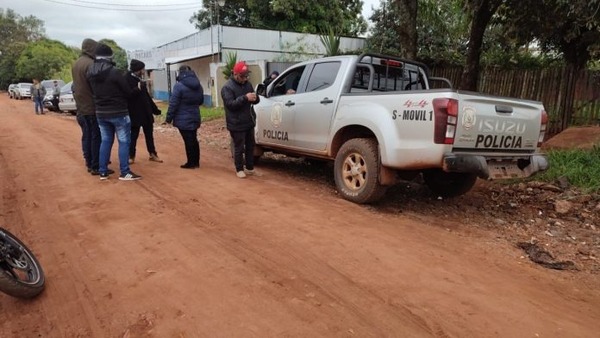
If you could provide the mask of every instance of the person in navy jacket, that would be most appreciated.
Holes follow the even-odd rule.
[[[187,159],[187,162],[179,167],[186,169],[192,169],[199,168],[200,164],[200,149],[197,137],[197,132],[201,125],[200,106],[204,101],[203,89],[194,71],[188,65],[182,65],[179,69],[174,88],[169,101],[169,105],[165,122],[173,125],[178,128],[184,142]]]

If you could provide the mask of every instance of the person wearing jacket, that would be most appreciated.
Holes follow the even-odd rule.
[[[183,65],[179,69],[179,73],[176,78],[177,82],[175,85],[169,101],[169,105],[165,122],[169,124],[171,123],[178,128],[184,142],[187,160],[187,162],[179,167],[186,169],[192,169],[199,168],[200,164],[200,149],[197,137],[197,131],[200,127],[201,123],[200,108],[204,101],[203,89],[196,75],[189,66]]]
[[[146,145],[147,150],[149,154],[149,160],[160,163],[164,162],[158,156],[155,147],[153,135],[153,127],[154,119],[153,115],[160,115],[161,112],[152,99],[147,91],[146,82],[142,80],[143,72],[146,65],[141,61],[132,58],[130,65],[130,70],[126,76],[127,81],[130,87],[134,89],[139,87],[141,91],[140,95],[136,95],[129,98],[128,104],[129,114],[131,121],[131,141],[129,149],[129,165],[135,162],[137,140],[140,132],[140,128],[143,128]]]
[[[76,118],[82,132],[81,142],[83,155],[88,172],[94,175],[99,175],[99,155],[101,139],[99,126],[96,117],[93,95],[90,85],[87,79],[87,71],[94,62],[95,56],[95,50],[98,44],[94,39],[87,38],[83,40],[81,48],[82,51],[80,56],[74,63],[72,67],[72,89],[77,108],[77,114]],[[115,173],[111,169],[107,169],[109,174]]]
[[[109,176],[107,167],[115,134],[119,143],[118,152],[120,171],[119,179],[129,181],[141,179],[141,177],[130,170],[128,162],[131,131],[131,122],[128,110],[128,97],[141,94],[139,88],[132,89],[121,72],[115,68],[112,59],[113,53],[111,47],[99,42],[95,50],[96,59],[87,72],[87,77],[93,93],[96,116],[100,130],[101,138],[99,158],[100,180],[106,180]]]
[[[249,73],[248,67],[244,61],[240,61],[235,64],[232,70],[232,75],[221,90],[221,95],[224,105],[226,116],[226,124],[232,138],[234,146],[234,162],[237,177],[244,178],[248,175],[252,175],[256,174],[254,168],[254,153],[255,140],[254,136],[255,116],[251,105],[259,103],[259,98],[254,91],[252,84],[248,81]],[[244,161],[246,170],[244,172]]]
[[[44,114],[43,105],[43,100],[46,94],[46,90],[44,86],[40,84],[39,80],[35,78],[33,80],[33,84],[30,89],[31,97],[34,102],[35,108],[35,112],[37,115]]]

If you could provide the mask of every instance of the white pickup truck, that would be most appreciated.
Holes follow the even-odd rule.
[[[544,137],[548,117],[541,102],[499,97],[451,89],[451,83],[446,79],[429,77],[428,68],[423,64],[390,56],[371,54],[361,54],[321,58],[297,64],[283,72],[267,86],[257,85],[257,92],[260,96],[260,103],[254,106],[256,114],[256,157],[266,151],[310,158],[332,160],[337,189],[344,198],[357,203],[371,203],[381,198],[389,186],[398,183],[400,179],[409,180],[421,174],[425,183],[435,194],[445,197],[454,197],[468,192],[479,177],[485,179],[501,179],[525,177],[548,168],[547,158],[538,152]],[[431,81],[444,81],[449,88],[431,89]]]

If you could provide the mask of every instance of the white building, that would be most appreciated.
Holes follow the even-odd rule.
[[[270,30],[215,25],[209,28],[190,35],[183,38],[149,50],[128,51],[128,62],[132,59],[142,60],[150,74],[151,84],[151,90],[155,98],[167,101],[175,81],[176,70],[183,64],[190,66],[197,74],[203,87],[205,95],[205,105],[209,106],[213,105],[220,106],[220,90],[227,79],[222,73],[223,67],[231,55],[235,54],[238,61],[245,60],[251,69],[250,82],[255,85],[263,81],[266,76],[274,70],[282,71],[293,63],[322,56],[326,53],[318,35]],[[340,45],[341,52],[355,51],[362,50],[366,41],[362,38],[348,38],[342,37]]]

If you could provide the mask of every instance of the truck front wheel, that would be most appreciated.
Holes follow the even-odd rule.
[[[375,202],[383,196],[387,188],[379,184],[379,176],[380,162],[377,142],[373,139],[365,138],[357,138],[349,140],[342,145],[335,159],[334,170],[335,183],[340,194],[346,199],[359,204]]]
[[[431,169],[423,172],[423,178],[425,183],[434,194],[446,198],[456,197],[464,194],[470,190],[474,185],[477,179],[477,174],[466,173],[446,172],[439,169]]]

